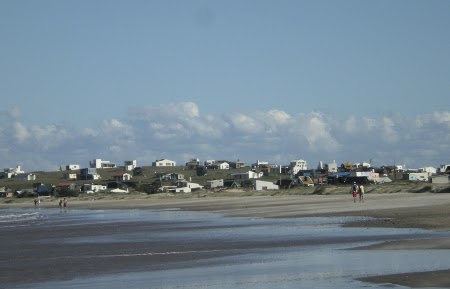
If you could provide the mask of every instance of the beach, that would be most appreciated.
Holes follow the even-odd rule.
[[[363,228],[417,228],[435,232],[450,232],[450,219],[448,215],[450,204],[450,194],[438,193],[402,193],[366,194],[365,202],[354,202],[350,195],[257,196],[188,198],[164,197],[150,197],[143,195],[127,196],[122,199],[102,198],[69,199],[68,210],[125,210],[136,209],[158,211],[174,210],[213,213],[229,217],[250,218],[287,219],[309,217],[354,217],[351,221],[345,222],[344,227]],[[409,272],[395,275],[385,274],[361,278],[360,281],[376,283],[389,283],[412,287],[450,287],[450,270],[444,269],[421,272]],[[450,250],[450,237],[430,237],[422,238],[392,240],[367,246],[361,249],[368,250]],[[219,247],[207,243],[200,245],[182,243],[185,251],[198,251],[201,246],[205,259],[212,252],[207,249],[222,250],[237,244],[222,242]],[[1,203],[0,209],[33,209],[34,205],[30,199],[29,202]],[[46,209],[56,209],[58,199],[43,199],[39,208]],[[143,261],[142,268],[148,269],[148,256],[144,258],[129,258],[130,266],[140,266],[136,262]],[[161,251],[169,250],[171,244],[154,242],[153,246]],[[64,246],[60,248],[56,246],[51,253],[57,254],[69,250],[69,255],[77,252],[70,252],[70,247]],[[93,267],[74,264],[84,274],[92,273]],[[156,255],[151,257],[157,259],[159,265],[171,261],[166,256]],[[60,258],[56,257],[53,271],[65,268]],[[105,235],[115,230],[114,225],[106,226],[101,228]],[[61,232],[66,236],[77,236],[77,231],[72,227],[66,232]],[[112,243],[102,250],[113,251],[122,245]],[[128,227],[139,231],[138,223],[132,222],[127,226],[121,226],[121,230]],[[183,254],[181,258],[187,261],[194,258],[194,254]],[[96,230],[96,227],[83,226],[82,231]],[[30,248],[21,254],[23,259],[28,254],[33,254]],[[13,242],[13,239],[6,239],[3,235],[2,242]],[[260,246],[274,247],[271,242]],[[28,277],[34,280],[43,274]],[[103,265],[110,266],[111,271],[117,264]],[[38,233],[29,230],[30,236]],[[240,246],[255,246],[244,243]],[[287,239],[285,246],[291,246]],[[127,262],[127,258],[122,258],[122,262]],[[59,274],[64,275],[63,270]]]

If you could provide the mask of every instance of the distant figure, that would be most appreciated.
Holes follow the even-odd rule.
[[[360,201],[364,202],[364,191],[365,193],[364,189],[364,186],[361,184],[359,187],[359,201],[362,202]]]
[[[358,184],[357,186],[356,182],[354,182],[351,188],[351,191],[350,191],[353,195],[354,203],[356,203],[356,199],[358,194]]]
[[[35,198],[34,201],[35,206],[39,205],[38,204],[38,198]]]
[[[59,204],[60,209],[62,210],[63,206],[63,201],[64,200],[60,199]]]
[[[67,208],[67,202],[68,202],[66,198],[64,198],[63,203],[64,210],[68,209]]]

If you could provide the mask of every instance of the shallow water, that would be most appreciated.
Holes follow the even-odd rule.
[[[421,238],[431,238],[446,235],[415,229],[377,229],[343,228],[342,224],[355,218],[305,218],[285,219],[231,218],[218,214],[165,210],[161,211],[141,210],[72,210],[64,211],[45,209],[31,210],[0,210],[0,228],[2,232],[24,230],[28,228],[67,228],[90,225],[102,226],[108,224],[116,226],[117,230],[86,235],[64,236],[42,236],[29,243],[43,248],[61,243],[74,246],[125,244],[131,247],[135,244],[175,244],[160,251],[155,247],[138,247],[134,250],[119,249],[99,254],[83,256],[88,262],[108,258],[117,262],[131,258],[140,258],[158,255],[170,257],[171,263],[155,263],[148,267],[141,266],[122,268],[118,267],[112,272],[99,270],[99,274],[80,274],[67,281],[57,276],[48,275],[47,282],[29,282],[22,284],[11,282],[9,288],[286,288],[383,288],[387,286],[363,283],[354,279],[365,276],[446,269],[450,268],[450,258],[443,258],[450,250],[345,250],[385,241]],[[130,222],[150,225],[147,230],[124,230]],[[195,258],[184,259],[185,254]],[[183,244],[196,244],[190,247]]]

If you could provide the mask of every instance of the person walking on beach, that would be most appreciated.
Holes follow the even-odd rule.
[[[353,195],[354,203],[356,203],[356,199],[358,194],[358,186],[355,181],[352,186],[350,191]]]
[[[359,187],[359,201],[362,202],[360,201],[364,202],[364,191],[365,193],[364,189],[364,186],[361,184]]]
[[[63,200],[61,199],[60,198],[59,205],[60,210],[62,210],[63,206]]]
[[[67,202],[68,202],[66,198],[64,198],[63,203],[64,210],[66,211],[67,207]]]

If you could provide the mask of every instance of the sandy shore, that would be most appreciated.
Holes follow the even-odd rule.
[[[450,217],[448,213],[450,206],[450,194],[438,193],[393,193],[391,194],[366,194],[366,201],[354,203],[350,195],[315,195],[287,196],[216,197],[198,198],[180,198],[172,197],[159,198],[140,195],[132,196],[127,196],[122,199],[99,198],[95,196],[81,200],[76,198],[69,201],[69,209],[173,209],[215,212],[230,216],[249,217],[278,218],[316,216],[354,216],[375,217],[380,219],[370,221],[366,220],[349,224],[349,226],[364,227],[378,227],[421,228],[431,230],[450,231]],[[413,287],[450,287],[450,270],[435,272],[425,272],[365,278],[364,281],[380,283],[391,283]],[[439,239],[415,240],[399,242],[391,242],[366,249],[407,249],[450,249],[450,238],[441,238]],[[31,199],[26,202],[12,203],[0,203],[0,208],[26,208],[35,207]],[[57,207],[58,199],[43,199],[41,207]]]

